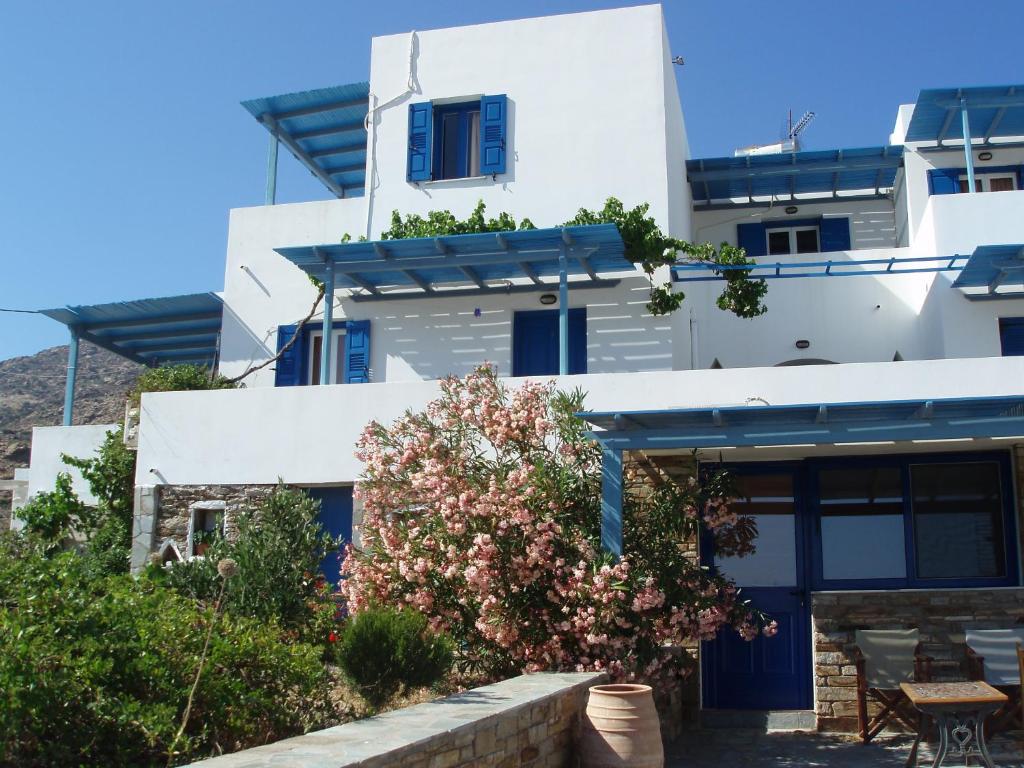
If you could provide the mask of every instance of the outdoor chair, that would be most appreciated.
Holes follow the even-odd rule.
[[[1024,642],[1024,628],[1011,629],[972,629],[966,631],[966,650],[969,678],[976,680],[983,680],[1004,693],[1008,696],[1007,704],[992,715],[989,721],[992,733],[1024,725],[1022,718],[1021,671],[1018,650]]]
[[[902,630],[858,630],[855,635],[855,658],[857,677],[857,695],[859,735],[866,745],[889,724],[895,722],[916,732],[919,715],[899,687],[905,681],[928,682],[931,676],[931,658],[920,653],[920,634],[918,629]],[[869,717],[868,702],[876,702],[881,708],[873,717]]]

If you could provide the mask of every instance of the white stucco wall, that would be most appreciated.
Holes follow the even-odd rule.
[[[137,484],[272,483],[278,479],[297,484],[348,483],[357,479],[361,468],[353,455],[355,441],[368,420],[391,421],[408,408],[419,409],[437,394],[437,382],[407,383],[147,394],[143,396]],[[640,374],[598,374],[557,378],[558,385],[565,389],[579,387],[587,393],[586,407],[595,410],[638,410],[744,404],[755,397],[774,405],[785,404],[1020,394],[1020,383],[1024,378],[1024,358],[988,358],[974,360],[855,364],[811,367],[660,372]]]
[[[95,504],[96,500],[78,470],[62,463],[61,454],[82,458],[92,458],[102,443],[107,432],[119,428],[115,423],[98,425],[35,427],[32,435],[28,492],[30,498],[42,491],[53,491],[58,473],[68,473],[72,478],[72,486],[78,497],[88,504]]]

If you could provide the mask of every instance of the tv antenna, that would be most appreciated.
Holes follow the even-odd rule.
[[[806,111],[799,119],[795,125],[793,122],[792,109],[788,114],[788,126],[786,138],[793,141],[797,141],[798,137],[815,118],[817,113],[810,111]]]

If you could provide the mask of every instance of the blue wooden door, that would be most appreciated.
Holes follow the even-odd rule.
[[[321,487],[309,489],[309,496],[322,502],[318,521],[325,531],[336,537],[340,537],[347,543],[352,541],[352,518],[353,514],[352,495],[352,487]],[[322,572],[329,582],[336,585],[340,579],[340,565],[341,549],[327,553],[320,565]]]
[[[768,710],[806,709],[811,706],[810,616],[804,561],[804,530],[797,473],[789,468],[772,471],[744,468],[736,471],[742,501],[733,505],[737,512],[754,516],[758,525],[757,552],[744,558],[712,557],[715,566],[734,579],[741,588],[741,597],[772,616],[780,625],[777,635],[770,638],[759,636],[751,642],[745,641],[733,629],[724,629],[714,641],[704,643],[701,650],[704,704],[705,708]]]
[[[515,311],[513,322],[513,339],[512,376],[549,376],[559,374],[559,341],[558,310]],[[586,374],[586,308],[569,309],[569,374]]]

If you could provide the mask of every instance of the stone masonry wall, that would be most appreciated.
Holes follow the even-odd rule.
[[[160,486],[153,547],[158,552],[168,540],[173,541],[180,554],[185,558],[191,514],[196,504],[214,502],[224,502],[224,531],[226,537],[230,538],[237,533],[237,514],[239,510],[254,508],[270,494],[275,486],[271,485],[197,485],[193,486]]]
[[[812,595],[812,608],[815,697],[819,730],[855,732],[857,728],[856,705],[856,673],[853,656],[854,634],[857,629],[888,629],[919,628],[924,652],[936,659],[932,666],[933,679],[965,679],[965,629],[970,628],[1005,628],[1024,624],[1024,588],[873,591],[863,592],[823,592]]]
[[[606,681],[602,673],[539,674],[521,676],[452,696],[268,745],[196,763],[201,768],[267,768],[278,765],[313,765],[328,768],[460,768],[474,766],[485,768],[569,768],[574,765],[575,739],[590,687]]]

